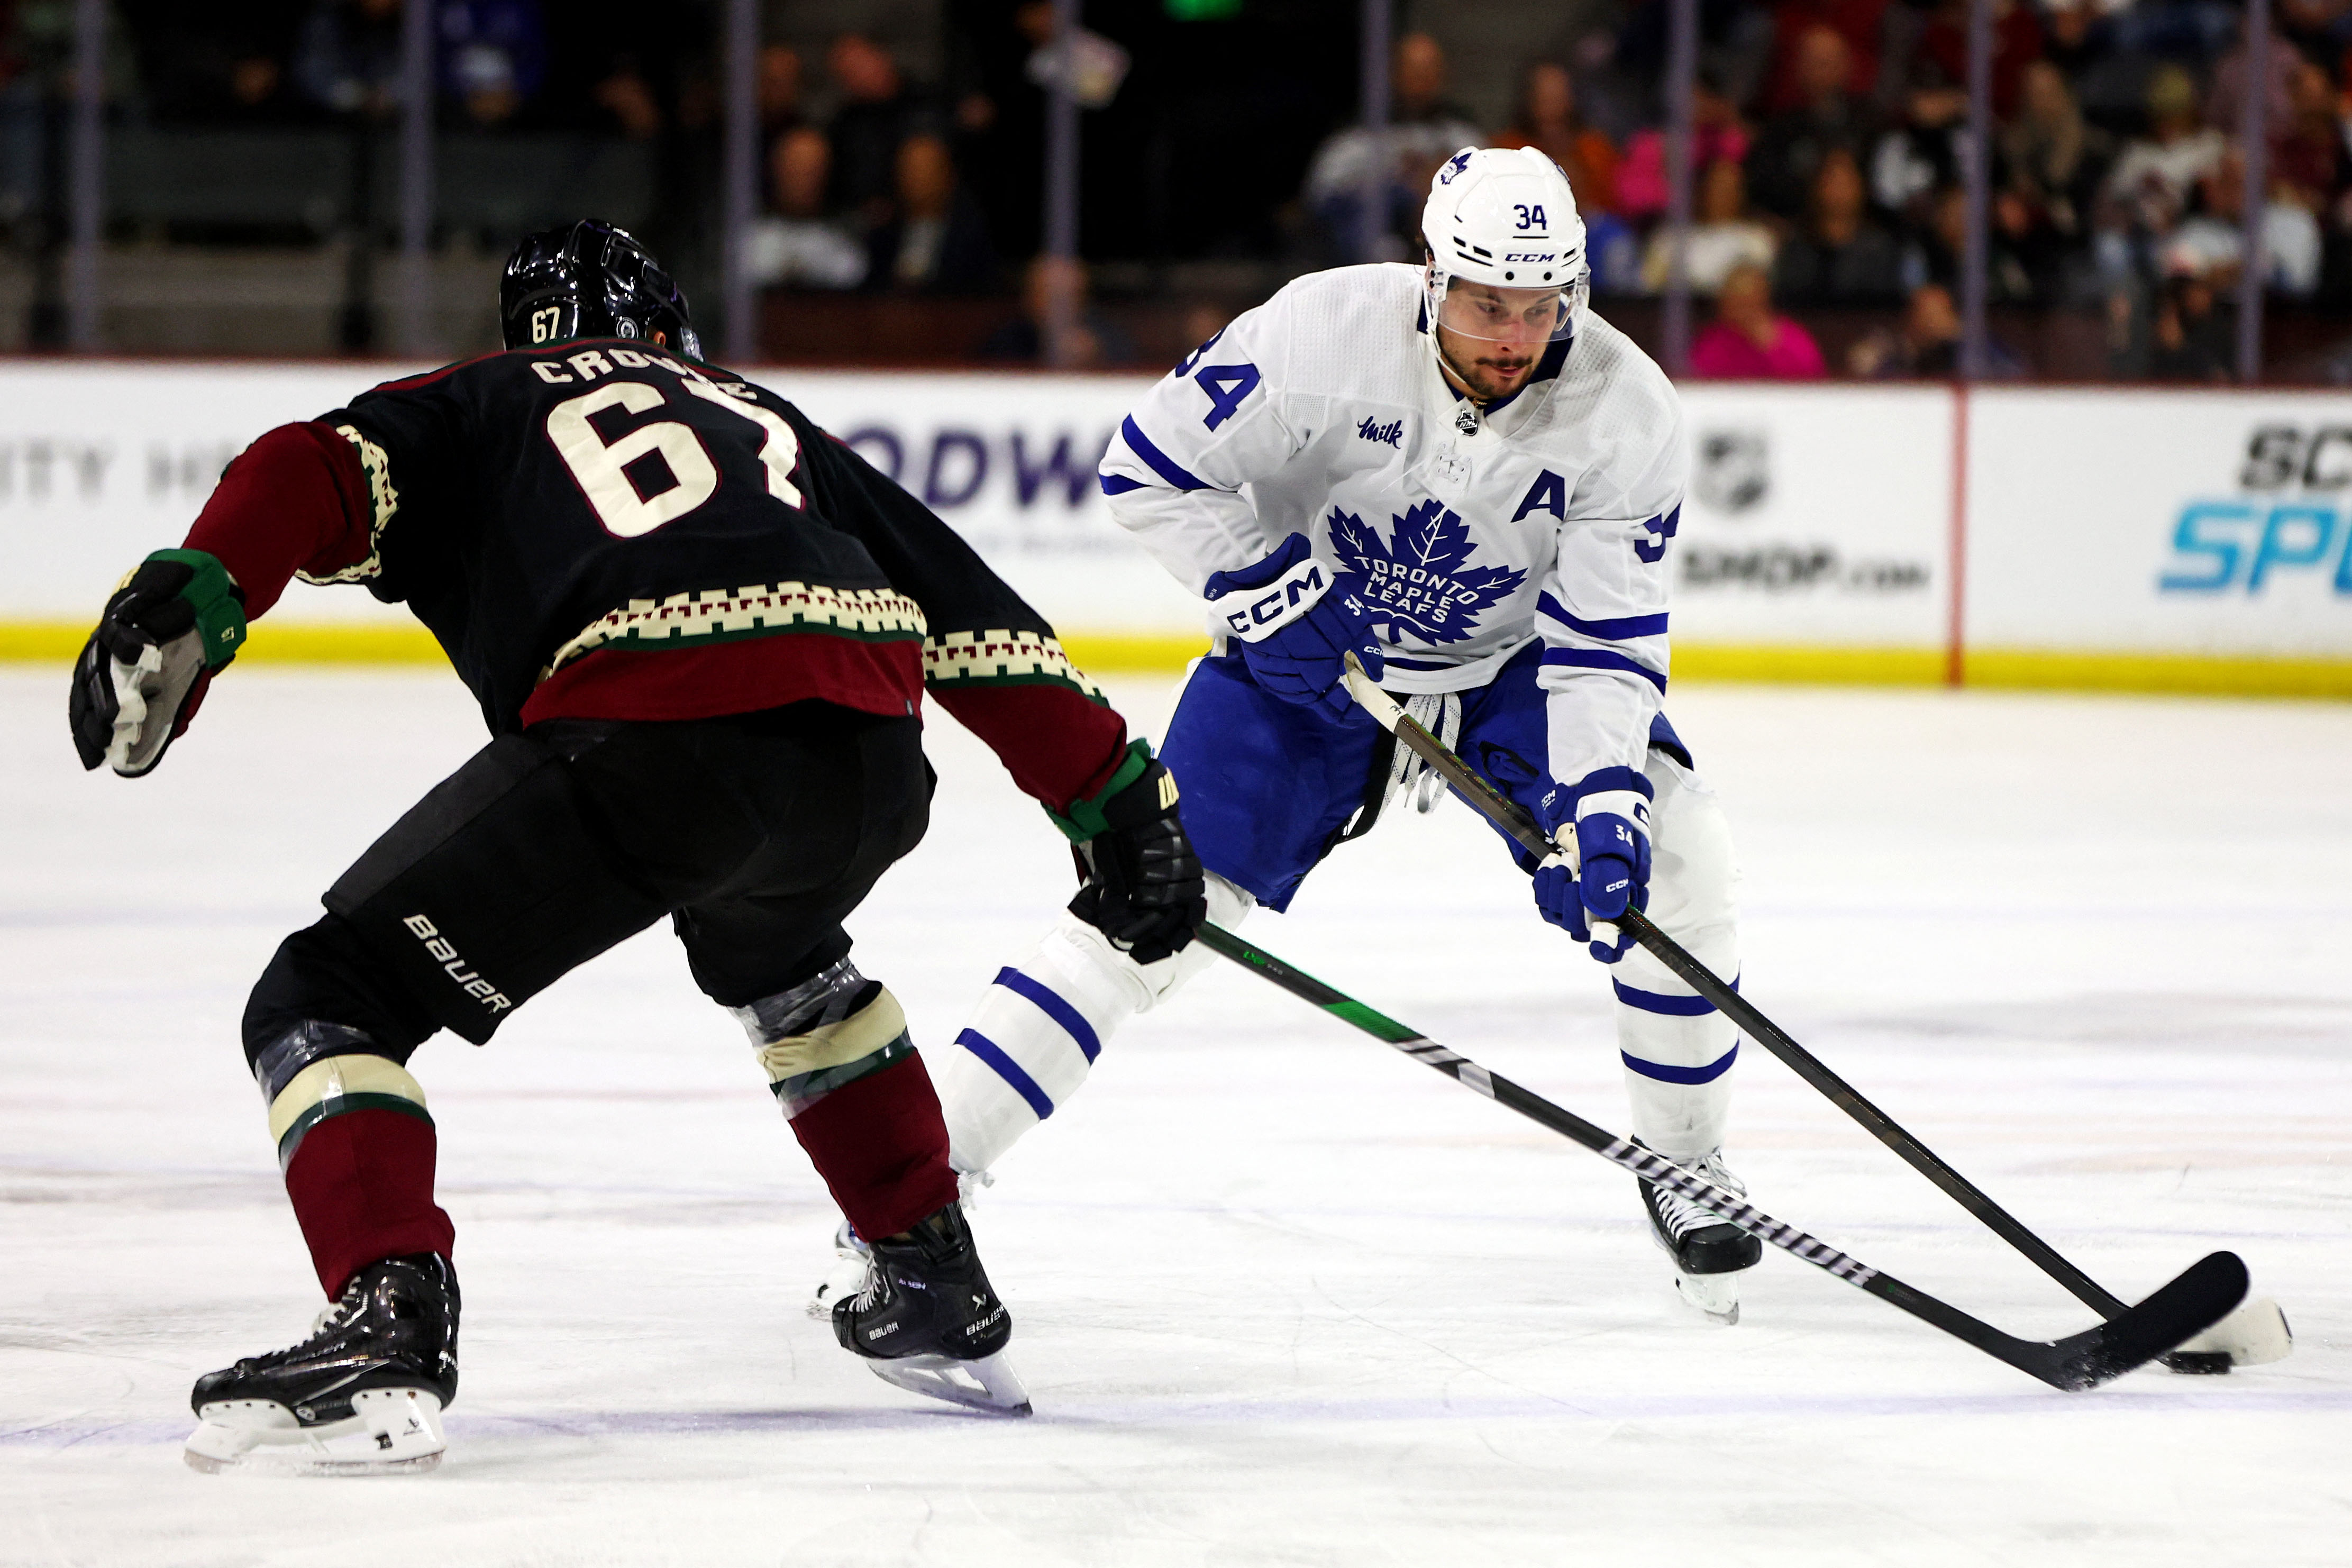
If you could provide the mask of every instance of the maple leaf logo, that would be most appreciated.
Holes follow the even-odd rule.
[[[1467,567],[1474,551],[1467,526],[1458,515],[1433,500],[1409,508],[1402,516],[1393,516],[1389,541],[1358,517],[1335,507],[1327,523],[1335,552],[1349,569],[1365,576],[1364,596],[1375,622],[1389,621],[1391,641],[1409,634],[1430,644],[1461,641],[1471,636],[1481,613],[1517,590],[1527,580],[1525,572],[1504,567]]]

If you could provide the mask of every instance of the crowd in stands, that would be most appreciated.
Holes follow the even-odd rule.
[[[2072,312],[2099,324],[2115,374],[2210,380],[2226,372],[2249,204],[2259,216],[2267,289],[2278,300],[2352,308],[2352,0],[2273,0],[2270,47],[2251,62],[2238,0],[1996,0],[1988,291],[1992,305]],[[1724,374],[1938,374],[1951,367],[1966,237],[1968,0],[1702,0],[1686,275],[1706,306],[1698,368]],[[766,44],[756,59],[763,205],[744,260],[768,289],[929,296],[1016,295],[1024,302],[987,352],[1033,355],[1046,316],[1076,328],[1091,363],[1118,363],[1123,334],[1087,303],[1084,267],[1038,268],[1044,84],[1064,71],[1090,108],[1112,102],[1133,61],[1125,45],[1088,31],[1066,61],[1055,52],[1051,0],[939,0],[948,58],[940,82],[915,80],[879,33]],[[1589,227],[1597,298],[1656,297],[1668,280],[1668,167],[1661,95],[1668,0],[1614,0],[1591,32],[1525,67],[1506,123],[1488,124],[1450,97],[1448,58],[1435,37],[1410,30],[1394,43],[1388,128],[1368,132],[1337,105],[1265,153],[1297,196],[1256,224],[1258,262],[1290,272],[1372,256],[1418,259],[1417,219],[1432,171],[1463,144],[1536,146],[1566,170]],[[613,0],[434,0],[434,69],[445,132],[574,132],[660,144],[667,198],[706,227],[718,205],[718,5],[686,1],[655,13]],[[404,0],[247,0],[225,8],[163,0],[108,0],[107,93],[117,115],[161,125],[254,127],[389,123],[399,105]],[[0,0],[0,231],[34,178],[70,65],[72,0]],[[2250,91],[2268,105],[2262,190],[2249,191],[2239,123]],[[1806,321],[1870,310],[1880,327],[1825,355]],[[1098,5],[1093,25],[1144,41],[1143,23]],[[2024,369],[2022,354],[1995,344],[1996,363]]]
[[[241,0],[232,6],[191,5],[177,0],[107,0],[108,96],[121,114],[167,124],[260,127],[327,123],[350,115],[388,116],[396,109],[402,61],[402,0]],[[449,120],[488,127],[545,120],[561,103],[560,61],[541,0],[441,0],[436,8],[434,63],[438,91]],[[70,67],[74,5],[68,0],[0,0],[0,93],[60,86]]]
[[[767,163],[767,208],[751,235],[751,271],[762,287],[961,293],[988,292],[999,280],[999,260],[980,203],[961,177],[955,146],[957,115],[907,81],[891,52],[865,35],[845,34],[832,41],[824,62],[836,106],[822,124],[802,110],[803,63],[796,50],[777,43],[762,48],[760,67]]]
[[[909,80],[888,47],[864,33],[839,34],[824,50],[823,74],[829,113],[804,110],[803,86],[810,72],[800,52],[782,43],[767,44],[760,55],[767,204],[750,237],[750,273],[761,288],[956,297],[1018,290],[1016,312],[977,340],[971,352],[983,361],[1104,367],[1136,363],[1129,335],[1092,303],[1086,264],[1038,254],[1042,85],[1055,71],[1070,69],[1081,104],[1098,105],[1115,95],[1130,62],[1124,48],[1084,29],[1066,67],[1054,49],[1051,0],[1021,0],[1008,8],[999,39],[1018,71],[969,72],[961,92],[951,95]],[[996,174],[984,191],[967,171]]]
[[[1010,0],[963,17],[956,40],[971,56],[952,85],[913,81],[885,41],[851,30],[806,51],[772,40],[755,57],[762,202],[743,260],[762,288],[898,294],[1018,296],[1001,327],[974,348],[987,357],[1035,358],[1048,317],[1068,332],[1062,358],[1118,363],[1134,353],[1124,333],[1090,306],[1084,266],[1024,267],[1037,245],[1043,84],[1055,70],[1069,69],[1083,101],[1098,106],[1116,94],[1130,62],[1121,45],[1084,30],[1069,63],[1054,54],[1052,0]],[[663,217],[685,219],[652,240],[689,254],[716,226],[722,110],[718,5],[685,3],[656,11],[614,0],[432,0],[436,119],[443,133],[576,133],[656,144],[663,173]],[[206,131],[350,129],[386,133],[403,109],[404,0],[243,0],[236,7],[194,6],[173,0],[106,0],[109,115],[114,123]],[[27,247],[54,241],[74,39],[74,0],[0,0],[0,235]],[[787,3],[768,9],[789,24],[795,10]]]
[[[2271,48],[2250,68],[2239,6],[2216,0],[1999,0],[1995,16],[1988,289],[1990,303],[2083,311],[2105,322],[2111,368],[2121,374],[2218,380],[2231,363],[2228,304],[2243,262],[2247,167],[2238,133],[2250,82],[2269,95],[2261,221],[2268,290],[2274,299],[2352,300],[2352,0],[2276,0]],[[1841,370],[1864,376],[1949,374],[1959,333],[1956,310],[1967,231],[1967,0],[1778,0],[1773,4],[1703,5],[1703,68],[1695,103],[1694,221],[1685,255],[1693,290],[1718,302],[1694,351],[1700,374],[1803,377],[1832,372],[1801,318],[1822,308],[1877,307],[1901,321],[1853,345]],[[1330,137],[1312,165],[1303,192],[1334,257],[1363,253],[1364,205],[1375,159],[1393,170],[1376,246],[1392,258],[1417,254],[1412,225],[1431,172],[1465,142],[1540,147],[1566,170],[1588,226],[1597,296],[1657,294],[1668,277],[1666,156],[1655,88],[1665,0],[1639,0],[1624,26],[1573,59],[1530,63],[1510,123],[1484,129],[1445,98],[1446,61],[1433,37],[1409,35],[1395,47],[1396,127],[1382,139],[1354,129]],[[2024,368],[2011,349],[1993,344],[1994,370]]]

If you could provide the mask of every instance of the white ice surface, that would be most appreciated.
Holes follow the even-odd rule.
[[[2062,1395],[1778,1253],[1749,1277],[1742,1326],[1712,1330],[1676,1308],[1620,1173],[1227,965],[1113,1043],[1086,1092],[1011,1156],[975,1219],[1039,1415],[1024,1424],[971,1415],[885,1387],[799,1311],[835,1220],[731,1022],[696,994],[666,933],[632,941],[530,1005],[484,1050],[442,1037],[415,1058],[441,1130],[441,1195],[460,1226],[466,1367],[445,1468],[421,1480],[344,1483],[199,1477],[179,1461],[194,1374],[299,1337],[317,1298],[236,1043],[243,996],[277,942],[374,833],[479,742],[478,719],[448,677],[235,670],[156,775],[133,784],[75,768],[56,675],[0,677],[0,1562],[16,1564],[1803,1564],[2345,1563],[2352,1549],[2352,707],[1677,687],[1671,710],[1727,800],[1746,860],[1746,994],[2102,1282],[2136,1299],[2212,1247],[2238,1248],[2299,1331],[2289,1362],[2208,1381],[2144,1371],[2095,1394]],[[1344,849],[1252,938],[1607,1126],[1624,1121],[1602,972],[1538,920],[1487,830],[1452,803]],[[1755,1047],[1742,1053],[1732,1158],[1764,1207],[2011,1331],[2054,1337],[2093,1318]],[[889,982],[932,1048],[1066,895],[1066,851],[977,744],[944,720],[930,737],[942,782],[932,835],[855,920],[861,966]],[[1165,688],[1128,683],[1118,699],[1156,729]]]

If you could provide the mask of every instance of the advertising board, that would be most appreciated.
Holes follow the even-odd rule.
[[[1952,605],[1964,604],[1965,668],[1969,681],[2352,692],[2352,399],[2325,394],[1711,384],[1683,388],[1692,476],[1674,558],[1675,675],[1919,681],[1941,680],[1952,661]],[[1204,646],[1201,606],[1110,521],[1093,475],[1101,450],[1150,378],[824,372],[772,368],[754,373],[933,508],[1054,622],[1083,660],[1102,668],[1172,667]],[[271,425],[321,414],[406,366],[21,361],[0,368],[0,653],[63,658],[128,564],[181,538],[229,457]],[[349,588],[298,591],[263,625],[253,657],[436,657],[404,613]],[[1952,582],[1955,509],[1965,496],[1964,580]]]
[[[1948,637],[1954,404],[1942,387],[1801,387],[1697,383],[1683,387],[1685,426],[1692,446],[1690,480],[1677,546],[1673,615],[1677,674],[1778,672],[1881,679],[1932,679]]]
[[[1140,647],[1180,638],[1188,651],[1205,642],[1200,609],[1108,518],[1094,475],[1101,449],[1149,378],[1045,378],[1016,375],[849,374],[772,370],[756,374],[936,509],[1058,626],[1139,639]],[[149,551],[179,542],[228,459],[268,427],[334,409],[371,384],[406,373],[406,367],[104,363],[14,365],[0,374],[0,621],[22,623],[88,618],[123,572]],[[272,622],[409,626],[408,616],[356,589],[296,590]]]
[[[1677,630],[1689,644],[1939,647],[1949,447],[1948,400],[1937,392],[1699,387],[1688,395],[1694,482],[1683,525],[1676,591]],[[938,511],[1061,628],[1082,639],[1126,638],[1143,649],[1200,644],[1202,611],[1108,517],[1093,474],[1103,447],[1150,378],[849,373],[772,369],[754,373]],[[132,561],[181,537],[228,458],[271,425],[320,414],[404,366],[102,363],[14,365],[0,374],[0,620],[83,618]],[[402,615],[348,589],[295,594],[275,621],[398,624]]]
[[[1965,636],[1971,673],[2106,663],[2126,685],[2130,661],[2202,662],[2217,672],[2248,661],[2352,661],[2352,399],[2334,394],[2006,389],[1970,394]]]
[[[259,364],[19,363],[0,369],[0,620],[91,619],[122,574],[152,550],[178,544],[229,459],[268,428],[331,410],[373,382],[407,373],[403,367]],[[403,611],[380,605],[361,590],[306,593],[290,610],[304,619],[412,624]]]

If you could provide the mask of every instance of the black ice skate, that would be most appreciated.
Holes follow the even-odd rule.
[[[410,1473],[437,1467],[446,1446],[439,1414],[454,1398],[457,1384],[457,1342],[460,1301],[453,1269],[443,1257],[425,1253],[383,1260],[358,1270],[302,1343],[205,1375],[195,1384],[191,1402],[202,1423],[186,1444],[185,1460],[198,1470],[257,1469],[314,1474]]]
[[[835,1236],[835,1266],[816,1287],[805,1309],[808,1317],[828,1321],[840,1303],[858,1294],[866,1281],[871,1250],[845,1218],[837,1226]]]
[[[845,1218],[838,1224],[834,1238],[835,1264],[814,1289],[804,1310],[808,1318],[829,1321],[838,1302],[856,1295],[865,1285],[870,1249]],[[980,1193],[995,1184],[992,1172],[959,1172],[958,1182],[961,1205],[967,1210],[973,1206]]]
[[[1675,1261],[1676,1290],[1683,1300],[1711,1320],[1729,1326],[1738,1321],[1737,1275],[1761,1261],[1761,1243],[1709,1211],[1671,1191],[1640,1180],[1639,1185],[1654,1241]],[[1727,1169],[1718,1148],[1697,1159],[1679,1159],[1675,1163],[1696,1176],[1744,1196],[1746,1186]]]
[[[835,1303],[831,1313],[839,1343],[868,1360],[869,1368],[887,1382],[919,1394],[1002,1414],[1028,1415],[1032,1409],[1025,1387],[1002,1354],[1011,1334],[1011,1317],[986,1278],[959,1204],[950,1204],[901,1234],[870,1242],[864,1279],[856,1294]]]

